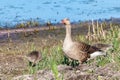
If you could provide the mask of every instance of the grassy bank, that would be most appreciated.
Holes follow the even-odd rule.
[[[8,61],[7,58],[9,55],[14,55],[15,58],[18,58],[15,56],[21,55],[23,56],[30,52],[34,50],[41,51],[43,58],[41,62],[35,67],[33,68],[29,66],[28,65],[26,62],[22,62],[25,64],[25,67],[23,67],[24,70],[18,73],[17,73],[19,70],[10,74],[9,73],[5,73],[3,69],[3,71],[2,73],[9,75],[13,74],[12,75],[12,76],[20,74],[32,73],[33,74],[38,70],[42,69],[46,69],[48,68],[52,70],[55,75],[56,79],[57,78],[58,72],[56,68],[57,65],[65,63],[66,64],[72,65],[76,64],[66,60],[68,60],[69,59],[65,59],[63,54],[62,47],[63,42],[65,35],[65,29],[63,28],[59,29],[52,29],[40,31],[26,32],[16,33],[6,37],[3,41],[1,38],[0,54],[6,55],[3,57],[2,55],[1,58],[2,63],[9,63],[9,59]],[[92,22],[91,24],[87,23],[82,24],[72,25],[75,28],[72,28],[72,35],[74,40],[78,41],[82,41],[91,44],[98,42],[96,43],[104,43],[111,44],[113,45],[113,49],[109,50],[107,54],[108,54],[107,57],[98,57],[94,60],[89,61],[88,63],[83,63],[85,64],[92,65],[94,62],[98,68],[104,66],[109,63],[116,63],[118,67],[112,70],[119,70],[120,68],[120,53],[119,55],[120,49],[120,26],[119,24],[105,23]],[[20,64],[16,66],[18,67],[20,67],[18,66],[23,64]],[[5,68],[7,66],[2,66]],[[14,63],[17,64],[17,63],[18,62]],[[0,64],[2,65],[1,62]],[[10,65],[6,65],[8,66]],[[78,27],[75,27],[76,26]],[[84,27],[81,27],[82,26]],[[2,68],[1,69],[2,71]]]

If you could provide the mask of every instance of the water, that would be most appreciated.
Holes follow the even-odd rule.
[[[66,18],[64,17],[70,18],[71,21],[74,22],[81,20],[84,21],[84,20],[99,19],[114,17],[120,17],[120,0],[0,0],[0,26],[5,26],[6,24],[10,26],[10,25],[14,25],[18,23],[24,22],[28,20],[36,20],[43,23],[49,21],[51,21],[53,23],[58,23],[61,19]]]

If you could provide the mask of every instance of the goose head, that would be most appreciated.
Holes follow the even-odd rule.
[[[67,18],[63,18],[65,19],[61,20],[61,23],[65,25],[69,25],[70,24],[70,20]]]

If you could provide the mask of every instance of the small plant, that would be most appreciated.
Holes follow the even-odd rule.
[[[65,56],[64,57],[62,64],[64,64],[74,67],[79,65],[78,61],[76,60],[71,60]]]
[[[23,23],[19,24],[18,25],[17,23],[16,28],[24,28],[25,26],[25,24]]]
[[[106,59],[102,57],[99,57],[97,60],[97,66],[104,66],[108,63],[110,63],[109,59]]]
[[[35,34],[39,33],[39,30],[36,29],[32,32]]]
[[[100,41],[105,40],[107,36],[105,35],[107,35],[106,30],[103,29],[103,27],[105,27],[102,22],[101,24],[97,21],[96,23],[92,21],[92,25],[88,25],[88,32],[86,36],[86,40],[87,39],[90,41]]]
[[[26,28],[39,26],[41,24],[37,21],[31,21],[33,20],[22,23],[16,25],[16,28]]]
[[[56,80],[60,80],[59,77],[59,73],[57,68],[57,64],[54,59],[52,59],[51,64],[51,69],[54,75]]]
[[[70,65],[69,59],[65,56],[64,57],[62,64],[65,64]]]

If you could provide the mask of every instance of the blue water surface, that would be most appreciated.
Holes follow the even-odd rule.
[[[62,19],[66,17],[69,18],[72,22],[76,22],[82,20],[82,21],[96,19],[100,19],[114,17],[120,17],[120,0],[0,0],[0,27],[1,25],[3,26],[7,24],[8,25],[14,25],[19,23],[24,22],[28,20],[36,20],[43,23],[49,21],[51,21],[53,23],[57,23]]]

